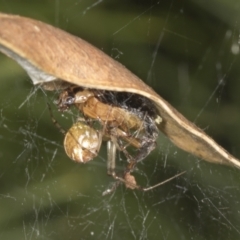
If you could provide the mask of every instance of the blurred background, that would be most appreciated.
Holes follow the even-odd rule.
[[[0,213],[0,239],[161,239],[227,239],[231,240],[240,238],[240,171],[234,168],[207,163],[175,147],[167,138],[160,134],[157,149],[139,165],[135,175],[138,182],[141,186],[153,185],[186,170],[186,174],[158,188],[146,193],[128,190],[122,185],[112,194],[102,197],[102,192],[111,186],[113,179],[106,174],[106,145],[103,144],[99,156],[89,163],[84,165],[73,163],[65,154],[62,143],[64,137],[52,123],[46,102],[51,103],[53,114],[64,129],[69,129],[75,119],[70,113],[59,114],[53,102],[57,97],[57,93],[50,93],[34,87],[25,72],[12,60],[0,53]],[[220,144],[236,157],[240,158],[240,94],[239,39],[240,17],[240,2],[236,0],[183,1],[99,0],[57,0],[53,1],[21,0],[0,0],[0,11],[34,18],[53,25],[88,41],[123,64],[143,80],[185,116],[203,129]],[[119,155],[119,166],[124,164],[124,159]]]

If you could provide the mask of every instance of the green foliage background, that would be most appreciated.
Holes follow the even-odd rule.
[[[34,88],[25,72],[12,60],[1,54],[0,59],[0,220],[0,239],[171,239],[239,239],[240,231],[240,173],[238,169],[206,163],[178,149],[160,134],[157,150],[139,166],[139,171],[135,174],[140,184],[144,185],[157,183],[183,170],[188,170],[184,176],[148,193],[136,192],[120,187],[113,195],[102,197],[101,193],[108,188],[112,180],[106,174],[106,151],[104,146],[99,157],[87,165],[76,164],[68,159],[62,147],[63,137],[53,125],[48,112],[46,102],[52,102],[56,96]],[[43,21],[65,30],[88,41],[122,63],[143,80],[188,118],[204,130],[236,157],[240,158],[240,112],[240,81],[239,54],[233,54],[231,49],[239,43],[240,2],[236,0],[204,1],[164,1],[110,0],[97,1],[57,0],[53,1],[21,0],[0,0],[0,12],[23,15]],[[65,129],[69,128],[73,120],[70,115],[61,116],[52,105],[54,114]]]

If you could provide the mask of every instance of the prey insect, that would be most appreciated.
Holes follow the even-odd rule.
[[[156,125],[161,121],[161,117],[157,115],[153,104],[142,96],[138,96],[128,93],[118,93],[114,92],[84,89],[77,86],[71,86],[60,93],[57,104],[59,111],[67,111],[71,106],[75,106],[84,116],[84,120],[77,120],[65,135],[64,146],[66,153],[72,160],[79,162],[85,163],[97,156],[103,139],[107,141],[107,150],[108,154],[107,161],[107,173],[113,177],[117,181],[112,188],[105,191],[103,195],[110,193],[115,190],[118,185],[122,182],[127,188],[147,191],[159,186],[183,174],[183,172],[163,182],[148,188],[143,188],[136,183],[135,177],[131,174],[135,168],[137,163],[143,160],[156,146],[156,140],[158,136],[158,129]],[[117,150],[121,152],[126,156],[128,163],[122,175],[118,175],[115,170],[116,162],[116,154]],[[93,122],[98,122],[98,128],[93,128]],[[56,120],[52,117],[53,122],[60,128]],[[133,148],[134,154],[130,153],[130,148]]]

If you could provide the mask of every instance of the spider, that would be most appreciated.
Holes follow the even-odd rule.
[[[156,124],[161,122],[161,118],[156,113],[155,108],[152,103],[143,97],[134,95],[129,93],[119,93],[108,91],[104,91],[84,89],[77,86],[71,86],[60,93],[57,103],[59,111],[66,111],[73,105],[82,112],[85,120],[80,119],[71,127],[67,133],[61,129],[61,132],[65,134],[64,143],[65,152],[71,159],[78,162],[85,163],[97,156],[103,139],[107,141],[107,173],[117,180],[111,189],[106,190],[103,195],[110,193],[115,190],[119,183],[123,182],[127,188],[147,191],[159,186],[183,174],[183,172],[163,182],[148,188],[143,188],[137,185],[135,178],[131,173],[138,162],[143,160],[156,146],[156,140],[158,136],[158,129]],[[115,171],[116,153],[117,150],[122,151],[128,160],[128,164],[123,174],[123,177],[117,175]],[[134,157],[128,151],[128,146],[132,146],[137,152]],[[93,121],[98,122],[100,126],[98,130],[91,126]],[[52,120],[58,128],[62,128],[52,116]]]

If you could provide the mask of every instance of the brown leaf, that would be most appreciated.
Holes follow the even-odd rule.
[[[47,24],[31,19],[18,16],[4,14],[0,14],[0,51],[17,61],[27,72],[31,78],[34,84],[46,83],[52,81],[63,80],[73,84],[89,88],[136,93],[152,100],[155,104],[163,120],[158,127],[172,142],[180,148],[201,158],[209,162],[233,165],[240,168],[240,162],[200,129],[184,117],[180,113],[140,79],[119,63],[98,49],[87,42],[81,39]],[[47,86],[51,89],[50,85]]]

